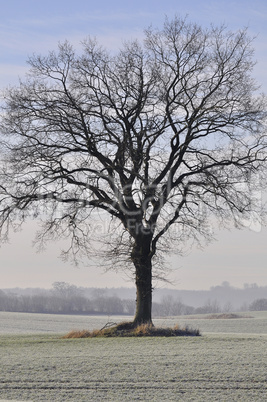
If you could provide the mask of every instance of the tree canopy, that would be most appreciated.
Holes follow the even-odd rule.
[[[207,218],[215,216],[224,224],[233,222],[242,227],[242,217],[248,217],[254,212],[260,212],[259,198],[252,192],[260,183],[260,174],[266,166],[266,100],[264,95],[260,95],[252,74],[254,64],[252,42],[245,30],[230,32],[224,27],[203,28],[184,19],[166,20],[162,29],[148,28],[145,33],[143,42],[134,41],[125,43],[116,54],[107,51],[94,40],[87,38],[83,43],[83,51],[76,53],[68,42],[59,44],[57,52],[50,52],[47,56],[35,55],[29,59],[30,70],[28,76],[19,86],[5,90],[1,126],[1,143],[2,161],[0,176],[0,222],[3,239],[7,236],[10,225],[22,223],[29,215],[43,219],[43,226],[36,239],[42,242],[61,237],[71,237],[69,252],[76,256],[80,253],[89,256],[102,250],[93,248],[91,241],[98,239],[105,243],[104,253],[114,266],[130,264],[134,267],[137,290],[137,305],[135,323],[151,321],[152,263],[156,262],[156,257],[172,250],[182,252],[187,241],[211,238]],[[100,221],[105,230],[96,233]],[[159,259],[159,268],[164,263]]]

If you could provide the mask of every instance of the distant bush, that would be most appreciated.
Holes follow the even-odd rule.
[[[220,314],[212,314],[202,318],[211,319],[240,319],[244,318],[245,319],[250,318],[254,318],[251,316],[238,314],[232,313],[224,313]]]

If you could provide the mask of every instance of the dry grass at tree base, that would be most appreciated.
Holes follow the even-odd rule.
[[[187,336],[200,336],[199,330],[192,329],[188,327],[180,328],[177,324],[173,328],[155,327],[151,324],[142,324],[134,328],[133,323],[125,322],[117,325],[116,323],[107,323],[102,329],[90,331],[86,330],[76,331],[75,330],[70,332],[63,337],[63,339],[76,338],[83,338],[106,337],[164,337]]]

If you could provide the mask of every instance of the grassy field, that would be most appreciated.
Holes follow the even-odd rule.
[[[194,326],[202,326],[203,337],[151,338],[124,338],[62,339],[57,334],[1,334],[0,339],[0,400],[41,401],[210,401],[265,401],[267,393],[267,374],[266,370],[267,352],[267,312],[253,314],[254,318],[225,320],[190,319],[182,318]],[[248,332],[240,332],[247,321]],[[171,320],[165,320],[164,324],[169,325]],[[225,331],[230,326],[231,332]]]

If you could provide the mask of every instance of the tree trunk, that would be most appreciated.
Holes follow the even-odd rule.
[[[144,323],[148,324],[152,324],[152,265],[149,247],[146,247],[144,243],[140,246],[135,246],[132,253],[132,260],[135,266],[136,274],[136,311],[134,321],[134,327]]]

